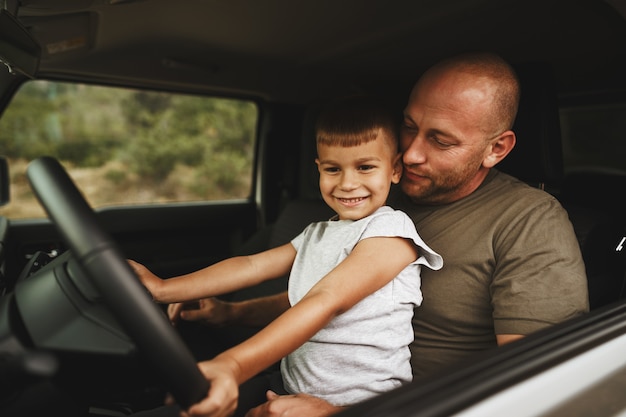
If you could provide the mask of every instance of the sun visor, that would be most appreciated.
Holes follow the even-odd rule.
[[[21,73],[33,79],[38,71],[41,53],[41,49],[39,44],[23,25],[12,15],[8,11],[4,9],[0,11],[0,62],[5,65],[10,73]]]

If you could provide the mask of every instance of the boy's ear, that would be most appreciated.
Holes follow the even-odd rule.
[[[514,148],[516,141],[516,137],[514,131],[509,130],[502,133],[491,142],[489,152],[483,161],[483,166],[487,168],[492,168],[503,159],[507,156],[510,151]]]
[[[397,185],[400,181],[403,170],[402,159],[402,153],[398,153],[395,157],[393,162],[392,183]]]

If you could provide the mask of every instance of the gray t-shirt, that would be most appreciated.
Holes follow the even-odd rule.
[[[400,237],[412,240],[418,248],[419,257],[384,287],[362,300],[349,310],[334,319],[302,346],[282,360],[281,369],[285,387],[291,393],[302,392],[322,398],[335,405],[350,405],[390,390],[412,380],[409,346],[413,339],[413,331],[411,323],[414,308],[421,304],[420,277],[421,264],[433,269],[440,269],[443,264],[441,256],[428,247],[418,234],[412,221],[405,213],[383,206],[373,214],[359,221],[339,220],[313,223],[291,241],[297,253],[289,281],[289,298],[291,305],[295,305],[322,278],[348,256],[359,241],[371,237]],[[354,277],[356,286],[359,278]]]

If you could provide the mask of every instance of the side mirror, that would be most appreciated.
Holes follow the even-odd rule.
[[[10,200],[10,179],[9,175],[8,162],[5,157],[0,156],[0,206],[6,205]]]
[[[27,76],[30,78],[34,78],[39,66],[41,51],[40,45],[23,25],[12,15],[5,8],[0,11],[0,63],[5,65],[10,73],[14,74],[18,72]]]

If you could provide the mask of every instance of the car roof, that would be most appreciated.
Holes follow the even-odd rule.
[[[24,0],[15,12],[42,47],[38,78],[66,78],[182,90],[254,96],[279,101],[308,102],[321,96],[352,92],[371,92],[405,96],[409,87],[424,69],[440,58],[464,51],[487,50],[499,53],[514,63],[544,61],[553,66],[561,94],[589,91],[625,90],[626,0],[326,0],[304,1],[278,0],[189,0],[177,2],[166,0]]]

